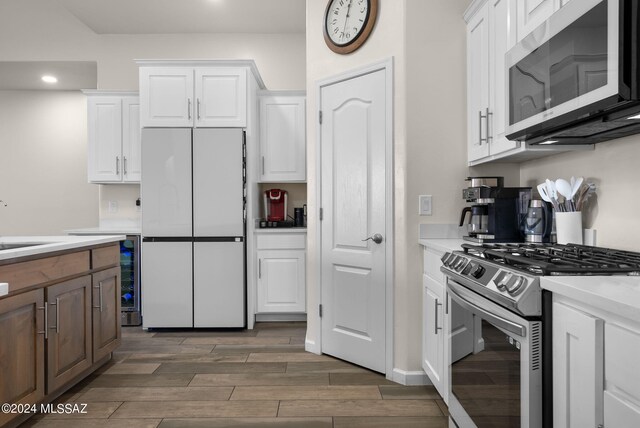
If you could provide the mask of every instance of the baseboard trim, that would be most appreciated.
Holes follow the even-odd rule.
[[[304,313],[289,313],[291,314],[283,313],[270,313],[268,314],[256,314],[255,317],[256,322],[296,322],[298,321],[303,322],[307,322],[307,315]]]
[[[319,355],[321,354],[321,351],[314,340],[305,339],[305,351]]]
[[[419,371],[405,371],[394,367],[392,375],[392,380],[397,383],[407,386],[426,385],[432,385],[432,383],[425,372],[421,370]]]

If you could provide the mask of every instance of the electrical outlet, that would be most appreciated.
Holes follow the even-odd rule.
[[[111,213],[117,213],[118,211],[118,202],[116,201],[108,201],[108,212]]]
[[[419,198],[419,215],[422,216],[428,216],[432,215],[432,195],[420,195]]]

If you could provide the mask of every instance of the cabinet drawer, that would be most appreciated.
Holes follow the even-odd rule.
[[[441,258],[444,253],[440,252],[428,248],[424,250],[424,273],[434,279],[444,283],[444,276],[440,270],[440,268],[442,265]]]
[[[306,234],[259,234],[257,237],[257,250],[266,249],[306,249]]]
[[[113,266],[119,264],[120,258],[120,249],[116,244],[111,246],[99,248],[92,250],[91,263],[92,269],[98,269]]]
[[[640,332],[632,331],[610,323],[605,323],[605,388],[609,391],[621,390],[632,398],[636,400],[636,404],[640,406],[640,373],[637,369],[637,360],[640,350]]]

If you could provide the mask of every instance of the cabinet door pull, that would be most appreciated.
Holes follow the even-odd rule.
[[[434,311],[435,317],[435,329],[434,333],[437,335],[438,334],[438,330],[442,330],[442,327],[438,327],[438,306],[442,306],[442,303],[440,303],[439,304],[438,299],[435,299]]]
[[[265,158],[263,155],[261,158],[261,174],[264,175],[265,173]]]
[[[201,99],[197,98],[197,120],[200,120],[201,116],[200,115],[200,100]]]
[[[191,100],[192,99],[188,98],[188,120],[191,120]]]
[[[479,145],[482,145],[482,143],[487,141],[487,140],[482,138],[482,119],[486,117],[486,116],[482,114],[482,110],[479,110]]]
[[[123,170],[125,177],[128,173],[127,170],[127,160],[126,156],[123,156]]]
[[[258,275],[259,273],[258,278],[259,279],[261,279],[261,259],[259,259],[259,264]]]
[[[92,288],[100,290],[99,291],[99,305],[97,306],[94,305],[93,308],[95,309],[99,309],[101,313],[102,311],[103,313],[103,292],[102,294],[103,288],[103,283],[104,282],[100,281],[98,286],[95,286]]]
[[[36,333],[40,334],[44,334],[44,339],[48,339],[48,302],[44,302],[44,306],[43,307],[39,307],[36,309],[45,311],[44,312],[44,329],[43,331],[39,331]]]
[[[119,175],[120,173],[120,160],[119,156],[116,156],[116,175]]]
[[[493,113],[491,112],[490,111],[488,107],[486,109],[486,140],[488,144],[493,138],[492,133],[490,130],[491,123],[490,118],[490,116],[492,120]]]
[[[55,329],[56,333],[59,333],[59,317],[60,311],[59,307],[60,299],[58,298],[54,299],[56,300],[55,303],[50,303],[50,305],[55,306],[56,306],[56,325],[49,328],[51,329]]]

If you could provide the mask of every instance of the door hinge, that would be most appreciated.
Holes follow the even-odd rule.
[[[323,208],[320,208],[319,211],[319,220],[322,221],[323,219]]]
[[[319,316],[321,319],[323,315],[322,304],[319,304]]]
[[[321,109],[319,112],[319,123],[322,124],[323,120],[323,115]]]

